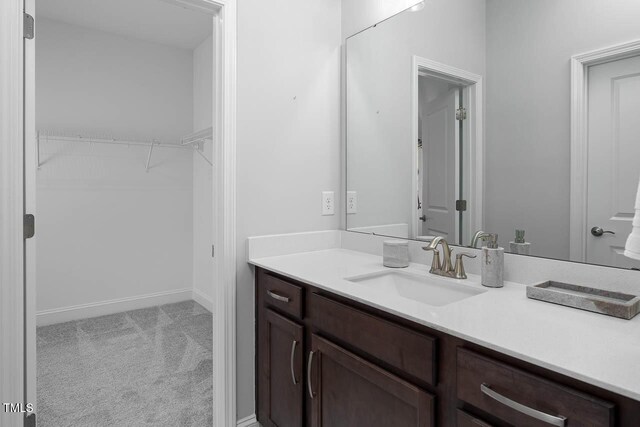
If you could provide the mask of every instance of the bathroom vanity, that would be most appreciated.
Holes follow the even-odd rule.
[[[258,419],[263,426],[626,426],[640,426],[640,384],[636,382],[638,375],[620,366],[607,365],[607,359],[616,364],[616,352],[637,353],[638,332],[625,343],[617,342],[614,329],[610,341],[603,340],[608,328],[638,328],[640,320],[623,320],[526,299],[525,286],[507,282],[504,289],[482,289],[475,274],[466,281],[437,278],[428,274],[426,266],[413,264],[406,270],[382,268],[380,257],[344,249],[327,250],[253,259],[256,270],[256,400]],[[453,287],[467,287],[471,292],[436,306],[425,304],[417,296],[370,286],[359,278],[398,273],[423,277],[425,287],[438,286],[441,279]],[[588,363],[600,359],[601,364]]]

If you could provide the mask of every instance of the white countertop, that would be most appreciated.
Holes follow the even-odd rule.
[[[479,276],[470,274],[467,280],[446,279],[483,290],[487,292],[440,307],[435,307],[368,288],[364,285],[350,282],[343,278],[391,269],[383,268],[381,257],[345,249],[330,249],[296,254],[249,259],[252,264],[365,304],[440,331],[634,399],[640,402],[640,315],[631,320],[625,320],[544,302],[528,299],[525,294],[525,285],[505,281],[505,288],[491,289],[480,286]],[[428,275],[428,266],[412,263],[405,271]]]

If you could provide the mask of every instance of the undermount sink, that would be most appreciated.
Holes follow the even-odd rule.
[[[392,270],[366,274],[345,278],[345,280],[393,295],[420,302],[432,306],[444,306],[486,292],[486,291],[457,283],[452,279],[448,279],[426,274],[417,274],[405,271]]]

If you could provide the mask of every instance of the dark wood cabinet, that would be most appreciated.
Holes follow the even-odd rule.
[[[309,392],[312,396],[311,418],[313,427],[368,427],[372,426],[389,427],[403,426],[412,427],[428,427],[434,425],[434,400],[433,396],[408,382],[353,354],[333,343],[316,335],[312,335],[309,357]]]
[[[640,402],[426,327],[354,301],[258,268],[256,272],[256,395],[259,421],[263,426],[354,427],[403,426],[484,427],[530,427],[560,425],[567,427],[640,427]]]
[[[458,398],[511,424],[524,427],[569,426],[575,427],[586,426],[613,426],[615,406],[611,403],[566,387],[556,383],[459,347],[457,354],[457,394]]]
[[[308,304],[308,316],[312,324],[329,337],[345,342],[383,363],[393,367],[413,377],[416,382],[436,385],[436,339],[431,336],[423,334],[389,321],[385,320],[318,294],[310,293]]]
[[[267,309],[263,318],[264,328],[259,339],[260,350],[259,369],[259,383],[261,390],[259,402],[259,417],[263,426],[298,427],[303,425],[303,355],[304,349],[303,345],[304,331],[303,327],[271,310]]]

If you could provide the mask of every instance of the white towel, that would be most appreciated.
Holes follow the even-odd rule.
[[[635,215],[632,224],[633,228],[631,233],[628,238],[626,242],[625,248],[624,255],[630,258],[640,260],[640,181],[636,198],[635,209]]]

